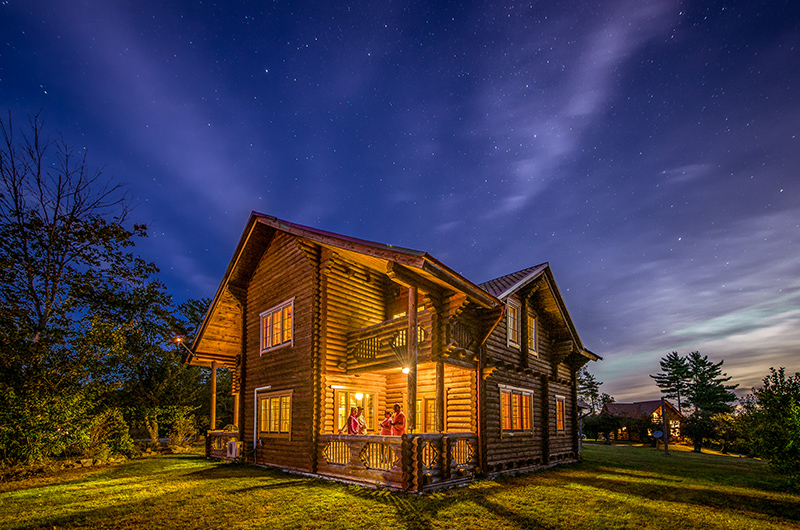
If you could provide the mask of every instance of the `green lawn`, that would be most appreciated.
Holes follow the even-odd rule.
[[[115,467],[69,470],[56,475],[0,484],[0,528],[279,528],[384,529],[472,528],[479,529],[526,528],[713,528],[726,529],[800,528],[800,495],[782,492],[782,480],[770,474],[763,462],[743,458],[676,451],[667,456],[650,448],[594,445],[584,445],[584,462],[527,475],[491,481],[479,481],[470,486],[422,496],[368,489],[247,466],[210,462],[195,454],[161,456],[131,461]]]

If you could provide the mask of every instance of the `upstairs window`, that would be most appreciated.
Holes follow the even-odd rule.
[[[537,342],[536,331],[536,320],[533,316],[529,315],[527,317],[527,345],[528,353],[534,355],[538,355],[536,346]]]
[[[531,432],[533,423],[532,419],[533,415],[532,405],[533,401],[533,391],[502,386],[500,387],[501,399],[501,423],[503,432]]]
[[[509,299],[507,309],[507,342],[508,346],[518,348],[520,347],[520,305],[516,302]]]
[[[279,305],[265,311],[260,314],[261,324],[261,353],[285,346],[291,346],[293,343],[293,318],[294,314],[293,307],[294,298]]]

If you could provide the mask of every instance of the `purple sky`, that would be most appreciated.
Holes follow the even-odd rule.
[[[156,263],[176,300],[213,296],[251,210],[338,233],[426,251],[477,283],[549,260],[584,345],[606,359],[590,368],[618,402],[659,397],[648,375],[659,371],[658,360],[673,349],[683,354],[696,350],[719,361],[744,391],[758,384],[772,366],[800,372],[800,3],[795,0],[695,2],[653,0],[513,3],[377,2],[201,2],[0,0],[0,109],[10,109],[18,124],[41,108],[50,133],[61,132],[72,146],[88,149],[90,164],[127,184],[139,204],[132,218],[151,227],[151,237],[139,244],[140,253]]]

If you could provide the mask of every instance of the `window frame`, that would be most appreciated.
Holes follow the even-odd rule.
[[[294,305],[295,297],[284,302],[274,306],[264,311],[259,314],[260,330],[260,355],[280,348],[293,346],[295,333],[294,334],[295,311]],[[272,317],[276,313],[280,314],[281,318],[280,331],[281,335],[281,339],[279,343],[265,346],[268,333],[272,343],[273,333],[275,329],[274,325],[275,323]],[[289,335],[289,339],[283,339],[287,330],[285,312],[288,307],[290,323],[288,327]],[[269,324],[265,323],[269,317]]]
[[[271,391],[269,386],[264,388],[255,390],[255,430],[257,438],[285,438],[291,440],[292,426],[292,406],[293,389]],[[278,405],[278,417],[273,419],[271,409],[269,412],[265,422],[264,411],[264,406],[268,403],[270,407],[276,398]],[[277,429],[273,431],[272,426],[277,424]],[[286,409],[283,407],[286,402]]]
[[[564,396],[556,395],[555,394],[556,433],[561,434],[566,433],[566,399]],[[559,411],[559,404],[561,404],[561,408]],[[559,423],[561,424],[559,428]]]
[[[507,346],[520,349],[521,345],[521,327],[520,322],[521,318],[521,306],[517,301],[509,299],[507,302],[507,317],[506,321],[507,329]],[[515,336],[516,337],[512,337],[512,331]]]
[[[498,385],[500,396],[500,430],[502,436],[515,436],[525,434],[533,434],[535,429],[535,424],[534,397],[535,393],[533,389],[500,384]],[[516,415],[514,408],[515,396],[519,396],[517,408],[518,412]],[[510,421],[510,428],[506,428],[506,422],[507,416]],[[528,415],[525,414],[525,402],[527,401]],[[505,395],[510,396],[506,405]],[[514,428],[515,421],[518,428]],[[527,419],[527,427],[525,424]]]

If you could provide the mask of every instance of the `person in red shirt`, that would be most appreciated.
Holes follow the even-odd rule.
[[[340,431],[340,434],[344,432],[346,428],[348,434],[359,434],[359,425],[356,407],[351,407],[350,415],[347,419],[345,424]]]
[[[392,435],[396,436],[400,436],[404,434],[405,430],[405,425],[406,421],[405,416],[399,404],[394,404],[394,412],[395,412],[392,423]]]
[[[393,421],[392,416],[392,411],[388,410],[385,413],[385,419],[379,423],[381,428],[380,434],[384,436],[392,435],[392,425]]]

